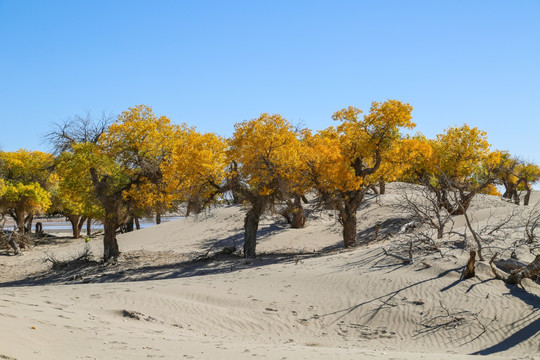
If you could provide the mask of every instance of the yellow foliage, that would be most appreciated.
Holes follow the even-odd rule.
[[[90,167],[95,167],[99,168],[101,173],[105,173],[106,163],[113,164],[99,153],[97,146],[91,143],[73,144],[73,151],[60,154],[56,162],[56,171],[59,179],[56,197],[63,212],[69,215],[79,215],[94,218],[101,218],[103,211],[96,199],[89,171]]]
[[[109,127],[107,131],[99,141],[100,150],[115,160],[122,174],[117,174],[128,182],[132,181],[133,185],[123,193],[124,198],[130,201],[138,211],[163,211],[168,205],[170,198],[165,190],[166,187],[162,180],[161,165],[169,160],[173,148],[177,126],[171,124],[170,120],[166,116],[156,117],[153,112],[151,107],[144,105],[138,105],[123,112],[118,117],[117,121]]]
[[[437,140],[432,142],[432,146],[434,151],[432,160],[430,164],[436,172],[443,173],[452,178],[457,179],[463,182],[474,174],[479,171],[481,167],[488,159],[490,152],[490,145],[487,140],[487,133],[475,127],[472,128],[465,124],[460,127],[455,127],[447,129],[445,133],[437,135]]]
[[[259,118],[235,124],[235,131],[227,153],[228,161],[238,164],[237,175],[250,189],[258,191],[259,195],[266,196],[273,194],[281,186],[291,186],[302,182],[298,179],[302,174],[301,169],[304,164],[305,149],[290,123],[280,115],[263,113]]]
[[[518,189],[521,190],[530,190],[532,185],[540,180],[540,167],[533,163],[523,163],[516,167],[517,174],[520,183]]]
[[[13,183],[7,182],[3,196],[3,201],[7,203],[9,207],[17,208],[21,211],[30,212],[45,212],[51,204],[50,193],[41,187],[41,185],[37,182],[26,184],[19,182]]]
[[[488,184],[482,191],[482,193],[489,195],[496,196],[501,196],[501,194],[498,190],[496,186],[493,184]]]
[[[403,169],[404,161],[398,160],[398,157],[413,156],[417,153],[426,150],[418,143],[412,140],[400,142],[400,128],[412,129],[415,125],[411,120],[412,107],[396,100],[389,100],[383,103],[373,102],[369,113],[360,119],[361,110],[353,107],[343,109],[334,113],[333,119],[342,122],[336,127],[331,127],[324,130],[315,135],[306,136],[306,143],[312,148],[308,163],[317,181],[317,187],[324,192],[344,191],[356,191],[370,186],[384,177],[391,179],[396,177]]]
[[[176,199],[181,200],[186,200],[193,197],[207,198],[216,191],[223,181],[227,162],[225,157],[226,143],[224,139],[212,133],[203,134],[199,133],[193,129],[181,128],[177,130],[176,139],[170,161],[162,164],[162,169],[165,183],[167,184],[167,192]]]
[[[3,188],[1,198],[4,207],[14,209],[19,213],[32,212],[42,212],[47,210],[51,204],[51,195],[50,191],[54,190],[58,179],[56,175],[52,175],[51,171],[54,159],[52,154],[36,151],[30,151],[22,149],[15,152],[0,152],[0,173],[4,177],[2,188]]]

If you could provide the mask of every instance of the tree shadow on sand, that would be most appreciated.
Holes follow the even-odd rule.
[[[505,284],[510,294],[515,297],[521,300],[532,307],[534,309],[526,316],[525,316],[517,322],[510,324],[511,329],[522,327],[517,331],[502,341],[492,346],[473,353],[473,355],[490,355],[505,351],[510,349],[524,341],[540,333],[540,298],[536,295],[522,290],[516,285]],[[540,346],[535,350],[540,351]]]

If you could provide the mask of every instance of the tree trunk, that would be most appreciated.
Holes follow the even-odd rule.
[[[356,212],[363,199],[365,193],[361,191],[351,191],[343,194],[343,201],[338,208],[339,212],[339,218],[340,222],[343,227],[342,236],[343,234],[344,246],[345,248],[354,247],[357,245],[357,223]]]
[[[134,218],[132,217],[131,216],[125,224],[126,232],[132,232],[134,229]]]
[[[245,231],[244,242],[244,258],[254,258],[256,255],[256,234],[258,229],[260,217],[264,210],[264,204],[262,200],[258,200],[253,204],[251,209],[247,213],[245,219],[245,223],[244,227]]]
[[[80,236],[80,231],[79,224],[80,216],[76,215],[71,215],[67,216],[68,219],[71,224],[72,228],[72,232],[73,236],[74,239],[78,239]]]
[[[16,217],[15,219],[17,226],[19,234],[24,235],[25,233],[25,217],[23,212],[17,209],[16,212]]]
[[[357,223],[356,214],[354,213],[341,218],[343,229],[343,233],[344,247],[346,248],[355,247],[357,244]]]
[[[444,235],[444,224],[439,224],[439,227],[437,229],[437,239],[442,239]]]
[[[161,215],[158,211],[156,214],[156,223],[157,225],[161,224]],[[189,205],[188,206],[189,208]]]
[[[528,206],[529,204],[531,193],[532,189],[530,187],[526,187],[526,195],[524,197],[524,206]]]
[[[87,236],[91,236],[91,225],[92,219],[89,217],[86,221]]]
[[[86,222],[86,217],[81,217],[79,220],[77,227],[78,231],[78,232],[79,238],[81,233],[81,232],[85,222]]]
[[[386,184],[384,180],[380,180],[379,183],[379,193],[382,195],[384,195],[386,191]]]
[[[295,196],[294,201],[292,208],[292,212],[291,210],[292,216],[291,227],[294,228],[303,228],[305,225],[306,218],[304,214],[302,203],[302,200],[300,196]]]
[[[28,233],[32,233],[32,232],[33,214],[31,213],[27,215],[25,219],[25,227],[26,227],[25,231]]]
[[[116,232],[118,225],[114,217],[108,216],[106,214],[104,222],[104,237],[103,241],[104,247],[104,260],[105,262],[112,258],[117,258],[119,255],[119,250],[117,241],[116,236]]]
[[[135,220],[135,226],[137,230],[140,230],[141,226],[140,225],[139,218],[136,217]],[[156,221],[157,223],[157,218]]]

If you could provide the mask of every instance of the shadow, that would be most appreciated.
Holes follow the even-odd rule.
[[[376,225],[365,229],[361,231],[357,234],[357,239],[360,239],[365,245],[375,240],[384,239],[391,235],[398,233],[403,225],[411,221],[410,218],[402,217],[397,217],[384,220]]]
[[[262,253],[252,259],[246,259],[236,254],[223,254],[218,252],[213,254],[198,254],[189,256],[178,254],[186,260],[159,265],[147,265],[134,267],[132,259],[137,256],[130,253],[122,254],[116,263],[98,263],[92,260],[84,260],[76,259],[52,268],[44,273],[35,274],[24,279],[0,283],[0,287],[40,286],[60,284],[131,282],[185,278],[232,272],[250,268],[256,268],[281,263],[296,263],[300,258],[304,259],[324,255],[320,253],[299,252],[295,253]]]
[[[529,316],[536,317],[526,325],[499,343],[492,346],[473,353],[472,355],[491,355],[508,350],[526,340],[540,333],[540,307],[540,297],[534,294],[529,293],[520,289],[515,285],[505,284],[509,290],[510,295],[514,296],[534,308],[534,310]]]
[[[476,277],[481,281],[471,285],[465,292],[465,293],[469,293],[472,290],[478,285],[486,284],[486,283],[497,280],[496,278],[490,278],[485,280],[481,280],[477,275]]]
[[[337,310],[333,312],[321,315],[321,317],[325,317],[334,315],[338,316],[330,324],[334,324],[347,315],[351,313],[362,306],[370,304],[380,300],[383,304],[387,304],[389,300],[393,298],[403,291],[428,282],[444,277],[450,273],[458,270],[462,267],[457,268],[449,269],[445,271],[434,277],[417,282],[409,285],[402,288],[363,302],[344,309]],[[374,315],[370,317],[368,321],[372,319],[376,314],[380,310],[376,310]]]

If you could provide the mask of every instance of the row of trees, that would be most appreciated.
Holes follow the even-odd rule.
[[[412,106],[396,100],[372,103],[369,113],[363,115],[360,109],[349,107],[336,112],[332,117],[338,124],[317,132],[306,129],[296,129],[280,115],[263,114],[255,119],[237,123],[232,138],[226,139],[212,133],[202,133],[186,125],[175,125],[165,116],[157,117],[149,106],[141,105],[126,110],[115,119],[103,115],[97,122],[88,117],[78,117],[60,124],[46,137],[54,148],[53,154],[23,150],[0,153],[0,206],[4,213],[13,217],[21,234],[31,227],[32,218],[36,213],[55,212],[64,214],[72,224],[74,237],[78,237],[85,221],[98,218],[104,223],[104,261],[119,255],[116,231],[122,225],[132,228],[138,218],[152,214],[158,217],[181,203],[187,203],[188,212],[197,211],[214,201],[229,201],[246,204],[244,256],[250,258],[256,256],[256,236],[260,217],[278,201],[288,204],[285,214],[293,227],[303,227],[305,222],[302,205],[308,192],[318,192],[321,203],[336,210],[343,228],[344,247],[355,246],[357,241],[356,212],[368,191],[384,192],[386,182],[398,180],[425,185],[436,197],[437,205],[453,215],[464,213],[477,193],[497,193],[496,185],[504,186],[504,196],[519,204],[519,190],[526,190],[524,205],[528,203],[533,183],[540,179],[540,168],[535,164],[523,162],[507,153],[491,149],[484,131],[466,125],[450,128],[432,140],[420,135],[404,135],[401,131],[413,129],[415,125],[411,120]]]

